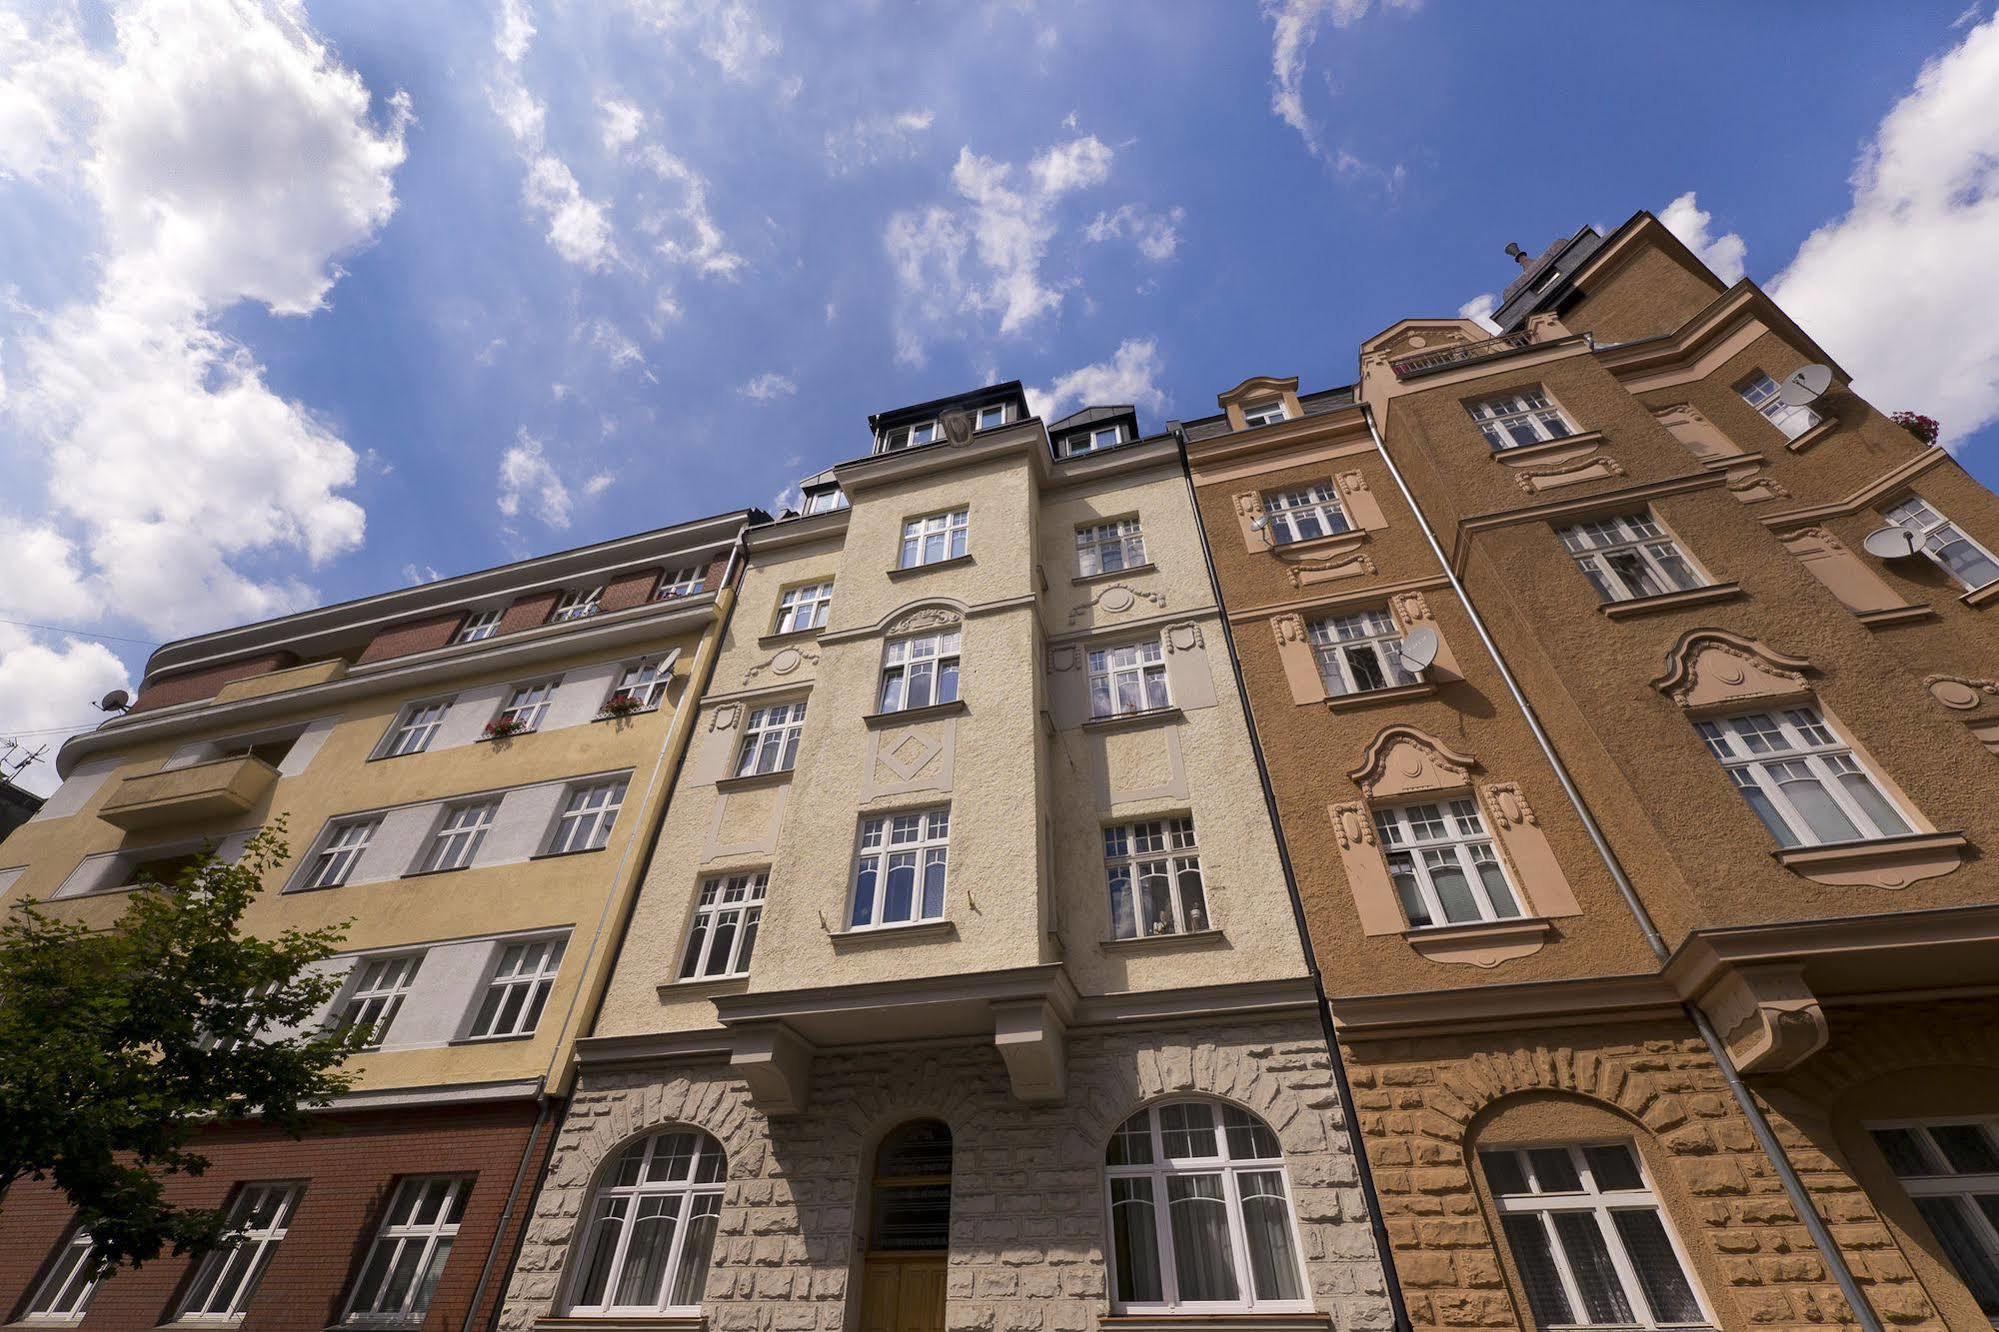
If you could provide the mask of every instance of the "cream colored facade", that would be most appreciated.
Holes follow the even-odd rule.
[[[502,1321],[513,1328],[615,1312],[589,1303],[583,1273],[597,1261],[587,1225],[613,1156],[654,1132],[705,1133],[728,1159],[715,1250],[698,1311],[726,1326],[828,1327],[925,1325],[1079,1328],[1116,1311],[1102,1173],[1110,1131],[1151,1102],[1187,1095],[1251,1110],[1282,1140],[1309,1284],[1297,1315],[1341,1327],[1378,1325],[1387,1308],[1340,1101],[1220,627],[1184,476],[1172,437],[1133,438],[1109,452],[1059,459],[1014,384],[928,406],[946,436],[933,444],[863,457],[807,484],[808,514],[752,529],[741,593],[595,1031],[579,1048],[582,1076],[541,1193]],[[899,1266],[905,1290],[933,1262],[941,1302],[927,1314],[895,1313],[870,1215],[870,1159],[900,1124],[939,1119],[951,1140],[949,1245]],[[1118,939],[1106,870],[1106,827],[1191,818],[1206,902],[1168,934]],[[856,887],[867,820],[948,810],[942,897],[900,913]],[[706,890],[761,877],[765,886],[752,956],[714,970],[690,944]],[[1158,659],[1169,699],[1134,716],[1092,718],[1090,652],[1136,645]],[[904,639],[958,635],[956,699],[884,712],[884,675]],[[794,761],[746,772],[744,740],[756,717],[804,705]],[[964,553],[902,568],[906,524],[963,512]],[[1078,530],[1135,518],[1143,538],[1109,573],[1082,571]],[[831,584],[825,623],[800,630],[783,617],[788,593]],[[879,421],[883,436],[918,408]]]

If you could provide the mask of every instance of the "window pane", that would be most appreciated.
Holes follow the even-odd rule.
[[[1999,1173],[1999,1158],[1985,1132],[1973,1124],[1931,1126],[1929,1134],[1955,1173],[1964,1174]]]
[[[651,1307],[658,1302],[665,1265],[678,1219],[677,1210],[681,1198],[640,1198],[629,1247],[625,1256],[614,1302],[618,1306]]]
[[[1124,1165],[1151,1164],[1153,1159],[1150,1129],[1150,1111],[1140,1111],[1123,1122],[1113,1134],[1107,1153],[1107,1164],[1114,1166]]]
[[[1657,1211],[1636,1209],[1615,1211],[1611,1217],[1656,1321],[1671,1323],[1700,1322],[1703,1316],[1690,1284],[1679,1262]]]
[[[1531,1191],[1517,1154],[1510,1151],[1490,1151],[1479,1154],[1489,1186],[1495,1194],[1500,1196],[1526,1194]]]
[[[1581,1182],[1569,1153],[1560,1148],[1530,1150],[1526,1154],[1531,1162],[1540,1193],[1581,1192]]]
[[[1556,1212],[1551,1217],[1590,1322],[1628,1324],[1635,1321],[1623,1288],[1616,1275],[1596,1215],[1590,1212]]]
[[[1902,1178],[1913,1178],[1931,1175],[1935,1172],[1927,1159],[1914,1132],[1908,1128],[1872,1129],[1872,1136],[1896,1175]]]
[[[1259,1171],[1242,1173],[1238,1180],[1244,1229],[1254,1295],[1258,1300],[1298,1300],[1304,1297],[1293,1240],[1290,1211],[1278,1172]]]
[[[1432,884],[1441,903],[1447,920],[1454,922],[1478,920],[1481,916],[1467,878],[1455,855],[1448,852],[1438,856],[1430,862]]]
[[[672,1290],[667,1302],[674,1307],[693,1307],[701,1302],[719,1219],[719,1196],[709,1195],[693,1198],[694,1215],[690,1219]]]
[[[1514,1215],[1502,1216],[1502,1224],[1528,1296],[1534,1320],[1542,1328],[1574,1323],[1574,1317],[1557,1269],[1543,1221],[1539,1215]]]
[[[1596,1187],[1600,1191],[1635,1190],[1644,1188],[1643,1181],[1630,1149],[1622,1145],[1586,1147],[1582,1150]]]
[[[1859,839],[1859,832],[1818,779],[1807,774],[1802,764],[1788,763],[1771,767],[1785,771],[1779,780],[1783,792],[1820,842],[1840,842]]]
[[[1951,1264],[1986,1314],[1999,1314],[1999,1265],[1980,1242],[1976,1223],[1968,1211],[1966,1200],[1959,1197],[1919,1197],[1914,1199],[1915,1205],[1944,1248]]]
[[[1240,1288],[1233,1264],[1222,1178],[1218,1175],[1184,1175],[1167,1177],[1169,1216],[1179,1297],[1184,1302],[1239,1300]]]
[[[1847,772],[1840,775],[1841,785],[1847,794],[1883,835],[1901,835],[1911,831],[1906,823],[1867,776],[1858,772]]]
[[[1112,1219],[1117,1296],[1120,1302],[1158,1302],[1164,1299],[1158,1250],[1153,1181],[1145,1178],[1111,1180]]]

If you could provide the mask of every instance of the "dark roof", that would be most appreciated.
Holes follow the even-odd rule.
[[[930,420],[951,409],[973,409],[999,402],[1025,402],[1025,395],[1021,381],[1012,380],[920,403],[896,408],[869,415],[870,430]]]
[[[1491,317],[1503,332],[1512,332],[1532,314],[1551,307],[1567,292],[1570,278],[1606,240],[1593,226],[1586,226],[1572,236],[1557,239],[1533,261],[1505,288],[1499,305]]]
[[[1086,407],[1048,424],[1046,428],[1052,437],[1077,429],[1116,419],[1127,418],[1136,421],[1136,410],[1133,404],[1119,405],[1094,405]]]
[[[1353,405],[1356,401],[1354,385],[1346,385],[1299,395],[1299,403],[1305,417],[1330,413]],[[1191,442],[1215,438],[1232,432],[1226,413],[1218,413],[1183,423],[1184,436]]]

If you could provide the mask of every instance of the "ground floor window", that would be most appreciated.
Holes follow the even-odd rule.
[[[1871,1134],[1982,1311],[1999,1322],[1999,1124],[1992,1121],[1887,1125],[1872,1128]]]
[[[674,1129],[635,1141],[618,1156],[592,1199],[580,1237],[582,1259],[570,1302],[570,1312],[582,1315],[682,1312],[698,1312],[719,1220],[726,1161],[719,1142],[698,1130]]]

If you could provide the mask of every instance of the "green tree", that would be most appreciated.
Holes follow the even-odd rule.
[[[136,890],[116,926],[104,931],[60,919],[26,899],[0,920],[0,1204],[16,1180],[51,1180],[67,1195],[92,1238],[98,1264],[143,1263],[164,1251],[201,1252],[227,1241],[222,1211],[174,1206],[165,1199],[166,1176],[202,1173],[208,1163],[196,1141],[203,1129],[253,1116],[298,1138],[310,1124],[309,1110],[349,1085],[341,1064],[365,1033],[324,1029],[311,1020],[337,989],[338,978],[312,966],[334,952],[343,926],[253,938],[239,932],[240,918],[286,855],[281,821],[255,835],[233,865],[206,850],[167,884],[147,883]]]

